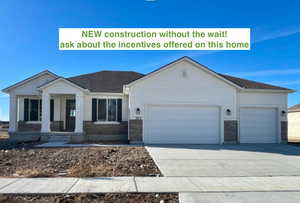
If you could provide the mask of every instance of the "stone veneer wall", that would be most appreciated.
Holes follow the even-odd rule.
[[[288,142],[288,121],[281,121],[281,142]]]
[[[90,121],[84,121],[83,128],[83,129],[85,136],[85,140],[94,142],[99,141],[115,141],[128,142],[128,122],[124,121],[119,124],[95,124],[94,122]]]
[[[18,121],[18,131],[21,132],[40,132],[41,128],[41,124],[39,123],[30,123],[23,121]]]
[[[134,120],[130,120],[129,123],[129,137],[130,135],[129,139],[130,143],[141,143],[143,140],[143,120],[136,119]]]
[[[84,121],[83,128],[84,132],[87,134],[107,135],[126,134],[127,136],[128,128],[128,122],[126,121],[124,121],[119,124],[95,124],[94,122],[90,121]]]
[[[41,123],[30,123],[23,121],[19,121],[18,124],[18,131],[21,132],[40,132],[41,130]],[[63,129],[63,121],[52,121],[50,125],[50,130],[53,131],[62,131]]]
[[[55,121],[51,122],[50,126],[50,130],[55,132],[59,131],[63,131],[64,129],[64,122],[62,121]]]
[[[238,135],[238,121],[236,120],[225,120],[224,123],[224,143],[237,143],[238,139],[237,141]]]

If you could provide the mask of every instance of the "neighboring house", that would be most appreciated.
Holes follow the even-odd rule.
[[[288,109],[288,140],[291,142],[300,142],[300,103],[298,104],[293,106]]]
[[[10,95],[10,123],[9,132],[12,137],[17,136],[22,139],[34,134],[48,139],[58,131],[70,131],[74,140],[128,140],[132,143],[141,142],[148,144],[211,144],[234,143],[276,143],[285,142],[287,138],[287,97],[293,90],[216,73],[188,57],[183,57],[146,75],[137,72],[109,71],[104,71],[67,78],[60,77],[48,71],[42,72],[7,88],[2,90]]]

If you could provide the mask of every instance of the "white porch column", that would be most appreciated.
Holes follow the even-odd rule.
[[[45,133],[50,132],[50,95],[48,93],[44,93],[43,91],[42,96],[42,125],[41,132]]]
[[[16,132],[18,128],[17,119],[17,96],[15,95],[10,95],[10,100],[9,117],[9,132]]]
[[[83,117],[84,113],[83,115],[84,107],[83,96],[81,95],[76,94],[76,114],[75,131],[77,133],[82,133],[83,131]]]

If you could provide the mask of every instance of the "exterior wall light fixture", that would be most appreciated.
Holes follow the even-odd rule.
[[[231,110],[229,109],[226,110],[226,115],[229,115],[227,116],[231,115]]]
[[[140,108],[136,108],[136,115],[140,115],[141,111],[140,112]]]
[[[282,110],[284,111],[281,111],[282,116],[285,116],[286,115],[286,111]]]

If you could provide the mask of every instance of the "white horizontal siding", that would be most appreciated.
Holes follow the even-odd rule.
[[[47,74],[45,74],[32,80],[16,88],[11,90],[10,94],[13,95],[40,95],[40,92],[38,91],[38,87],[48,82],[53,80],[55,77],[51,75]]]

